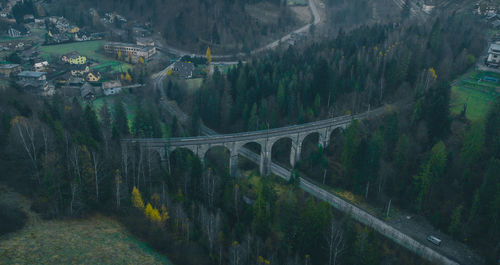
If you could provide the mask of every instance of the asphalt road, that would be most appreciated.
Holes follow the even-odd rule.
[[[309,0],[309,8],[313,17],[313,22],[309,23],[302,27],[293,31],[286,35],[268,44],[256,49],[252,50],[249,54],[254,54],[273,49],[277,47],[281,42],[285,42],[293,37],[291,35],[305,33],[309,30],[312,25],[316,25],[321,22],[321,18],[314,0]],[[168,45],[163,46],[158,48],[181,57],[187,55],[194,57],[204,57],[206,54],[198,54],[182,50]],[[236,57],[243,57],[247,55],[241,52],[236,54],[219,55],[213,54],[212,56],[212,60],[220,61],[222,62],[226,59],[232,59]]]

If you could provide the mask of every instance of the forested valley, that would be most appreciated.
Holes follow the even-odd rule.
[[[127,109],[120,95],[107,102],[97,111],[89,102],[59,97],[39,98],[14,85],[0,92],[0,181],[33,199],[32,209],[47,219],[80,218],[99,213],[118,219],[135,235],[169,258],[175,264],[428,264],[424,260],[379,234],[299,189],[300,177],[307,178],[327,187],[339,188],[365,198],[367,203],[379,206],[391,201],[393,206],[424,216],[435,226],[480,252],[488,263],[496,262],[500,244],[500,100],[496,102],[484,122],[472,123],[464,115],[452,116],[449,111],[451,81],[473,65],[485,46],[484,33],[476,20],[466,15],[451,13],[423,24],[405,21],[388,25],[365,26],[349,31],[340,30],[334,38],[269,54],[265,57],[238,64],[224,75],[216,71],[192,97],[185,92],[182,82],[168,81],[161,92],[151,85],[126,91],[135,98],[133,110]],[[335,131],[327,148],[308,143],[299,162],[293,170],[297,177],[288,183],[274,176],[260,176],[255,165],[241,157],[239,163],[242,178],[234,178],[229,175],[226,150],[215,148],[201,159],[189,151],[178,149],[162,160],[160,154],[146,148],[125,148],[120,140],[137,137],[175,137],[200,135],[201,123],[221,133],[263,130],[313,121],[335,116],[364,112],[383,106],[388,110],[384,116],[354,123],[344,131]],[[174,117],[170,117],[161,99],[162,93],[178,102],[193,117],[190,126],[183,125]],[[17,228],[22,219],[16,211],[1,210],[5,226]],[[284,142],[277,154],[278,163],[288,166],[286,146]]]
[[[297,167],[301,174],[331,187],[340,188],[359,194],[375,205],[386,207],[388,200],[407,210],[425,215],[432,224],[459,240],[475,246],[493,261],[499,249],[500,226],[497,220],[500,212],[499,197],[498,161],[499,106],[498,99],[484,122],[470,122],[465,116],[466,104],[461,115],[451,116],[450,109],[450,82],[472,66],[484,47],[484,34],[473,18],[452,13],[422,25],[408,23],[362,27],[346,34],[342,30],[334,40],[317,43],[302,50],[292,48],[280,54],[275,54],[240,65],[229,72],[226,77],[215,74],[211,80],[207,81],[194,97],[186,97],[174,83],[165,87],[167,93],[208,126],[222,132],[233,132],[270,129],[287,125],[304,123],[340,115],[363,112],[385,104],[392,111],[380,120],[357,123],[344,132],[335,132],[328,148],[313,146]],[[280,163],[290,168],[288,160],[291,141],[285,142],[277,149],[283,153]],[[199,126],[194,123],[192,133],[199,134]]]
[[[33,198],[32,209],[45,218],[81,218],[96,212],[117,217],[135,234],[149,243],[177,264],[302,264],[306,263],[320,264],[334,254],[336,262],[342,261],[348,264],[373,264],[390,259],[399,264],[423,264],[421,260],[367,228],[356,223],[338,212],[332,213],[330,206],[307,195],[296,186],[272,177],[262,177],[253,172],[246,178],[231,178],[222,159],[210,156],[205,163],[189,152],[182,150],[173,152],[168,162],[161,161],[157,153],[146,149],[121,150],[120,139],[133,136],[170,134],[175,127],[159,116],[163,112],[153,91],[142,90],[131,92],[141,99],[130,130],[125,109],[119,99],[97,113],[88,105],[56,98],[40,101],[14,88],[2,93],[2,153],[1,166],[3,170],[1,181]],[[4,226],[17,226],[19,218],[15,209],[3,210]],[[252,170],[255,166],[248,162],[241,161],[242,170]],[[326,248],[333,243],[338,244],[337,248]]]

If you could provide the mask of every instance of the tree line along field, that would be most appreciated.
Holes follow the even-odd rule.
[[[486,72],[474,70],[460,77],[452,87],[451,92],[451,112],[456,115],[461,113],[464,107],[464,104],[467,104],[466,117],[473,121],[483,120],[495,99],[500,95],[500,85],[499,81],[493,81],[495,80],[488,81],[488,78],[495,78],[500,81],[500,74],[490,72]]]
[[[138,241],[126,231],[124,227],[115,220],[101,215],[97,215],[86,219],[74,220],[61,220],[41,221],[35,224],[29,225],[17,232],[0,237],[0,260],[0,264],[171,264],[165,257],[150,249],[145,243]]]
[[[86,56],[89,60],[98,62],[99,64],[92,67],[99,70],[105,67],[109,66],[115,71],[124,72],[133,67],[131,65],[117,60],[107,56],[100,52],[99,51],[103,46],[105,42],[104,40],[98,40],[96,41],[77,42],[71,43],[54,45],[40,46],[40,52],[42,57],[48,60],[53,56],[59,57],[64,54],[72,51],[76,51],[82,55]]]
[[[130,234],[122,224],[112,218],[97,214],[84,219],[44,220],[31,208],[35,207],[32,200],[0,184],[0,208],[8,205],[7,209],[16,209],[22,212],[25,218],[26,225],[20,230],[5,234],[5,230],[0,230],[0,264],[172,264],[168,259],[152,250],[147,244],[139,241]],[[9,229],[4,222],[12,222],[12,215],[8,217],[0,215],[7,220],[2,219],[1,227]]]
[[[142,123],[145,119],[149,120],[151,116],[150,110],[141,103],[136,101],[133,94],[126,92],[122,92],[121,94],[98,98],[90,102],[85,101],[81,103],[84,106],[90,106],[97,114],[98,119],[102,122],[107,117],[104,117],[103,107],[107,106],[107,113],[114,113],[118,102],[123,106],[129,130],[133,131],[137,130],[138,123]],[[163,120],[159,119],[158,121],[159,125],[158,137],[169,137],[172,133],[170,124]]]

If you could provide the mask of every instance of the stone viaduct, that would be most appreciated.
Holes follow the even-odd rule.
[[[194,137],[155,139],[126,139],[122,140],[122,148],[133,147],[139,146],[148,149],[157,151],[160,155],[161,159],[166,159],[168,154],[179,148],[189,149],[203,161],[207,152],[212,148],[219,146],[224,146],[229,152],[230,156],[229,163],[230,173],[233,177],[236,174],[238,165],[238,154],[247,157],[250,155],[248,150],[243,146],[249,143],[255,143],[259,144],[261,148],[259,168],[262,175],[269,175],[271,167],[271,152],[274,144],[280,140],[286,138],[291,139],[290,164],[293,167],[300,157],[303,142],[306,137],[312,134],[319,134],[319,144],[324,147],[328,145],[331,135],[334,130],[339,128],[344,129],[354,120],[364,119],[371,115],[376,115],[385,111],[382,107],[362,114],[337,117],[309,123],[266,130],[219,135],[214,135]]]

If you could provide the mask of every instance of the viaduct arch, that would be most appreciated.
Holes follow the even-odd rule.
[[[139,147],[157,151],[163,161],[168,155],[168,154],[179,148],[189,149],[203,161],[208,150],[214,147],[221,146],[229,150],[230,157],[229,162],[230,175],[235,176],[238,168],[238,154],[245,156],[250,155],[244,145],[254,142],[260,145],[261,149],[260,154],[251,153],[261,157],[253,160],[259,160],[259,170],[262,175],[268,175],[271,170],[273,145],[280,140],[287,138],[291,140],[290,160],[290,164],[293,168],[298,160],[299,162],[304,140],[307,136],[316,133],[319,135],[319,144],[324,147],[328,145],[333,131],[340,128],[345,129],[355,120],[363,119],[383,112],[384,108],[379,108],[362,114],[354,115],[347,115],[314,122],[303,124],[272,129],[232,134],[176,138],[127,139],[122,139],[122,150],[131,147]]]

